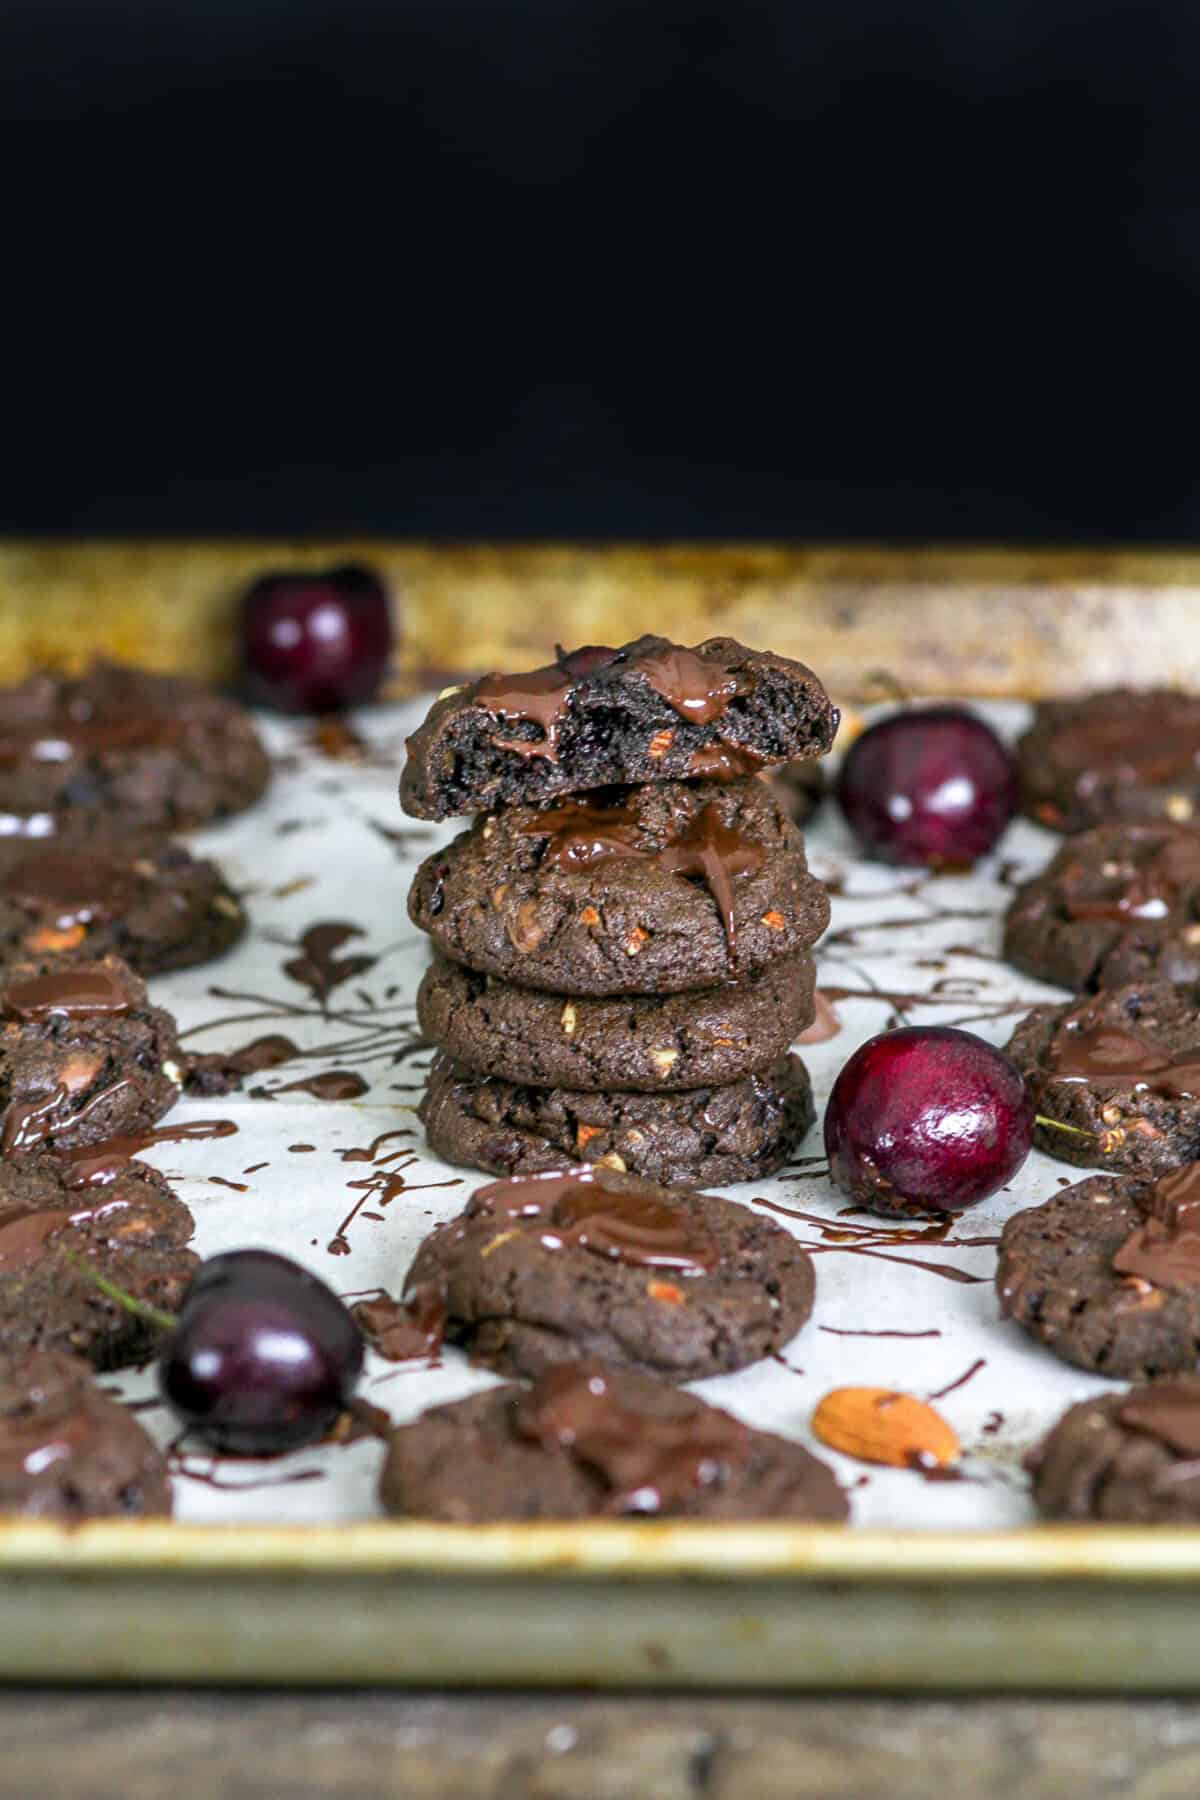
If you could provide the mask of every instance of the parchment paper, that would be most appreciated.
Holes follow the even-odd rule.
[[[190,1049],[235,1048],[266,1032],[286,1033],[307,1055],[246,1084],[271,1090],[329,1068],[356,1069],[371,1085],[359,1101],[324,1102],[302,1092],[183,1101],[171,1119],[232,1118],[236,1136],[159,1146],[145,1154],[172,1177],[196,1216],[199,1253],[261,1244],[303,1261],[342,1293],[400,1289],[414,1249],[435,1220],[452,1217],[484,1175],[445,1166],[426,1153],[414,1110],[428,1050],[416,1048],[413,999],[428,950],[406,916],[406,892],[417,863],[462,824],[428,828],[401,815],[396,792],[404,734],[426,710],[425,703],[364,713],[355,723],[371,749],[357,762],[314,749],[306,726],[263,725],[280,765],[271,795],[245,817],[192,839],[194,849],[218,857],[247,899],[253,925],[246,941],[222,961],[152,981],[153,996],[176,1014]],[[697,1391],[749,1422],[809,1442],[808,1417],[831,1386],[878,1383],[928,1397],[974,1372],[936,1403],[967,1446],[966,1481],[932,1484],[914,1473],[871,1468],[817,1448],[850,1487],[856,1524],[963,1529],[1022,1523],[1032,1517],[1020,1456],[1070,1402],[1111,1386],[1067,1367],[999,1318],[991,1282],[996,1251],[988,1245],[887,1246],[887,1222],[837,1216],[845,1204],[813,1164],[726,1193],[750,1205],[760,1195],[812,1218],[775,1218],[819,1252],[815,1315],[786,1351],[787,1368],[774,1361],[697,1384]],[[820,1157],[820,1120],[830,1085],[852,1048],[900,1014],[906,1022],[961,1023],[1002,1045],[1028,1003],[1064,997],[995,961],[1010,884],[1040,869],[1058,840],[1021,820],[974,874],[930,880],[858,861],[833,803],[826,803],[806,836],[813,869],[834,885],[832,928],[818,954],[821,987],[854,992],[835,1001],[843,1029],[829,1041],[802,1049],[813,1078],[819,1120],[800,1157]],[[259,1465],[195,1456],[175,1481],[180,1518],[209,1521],[324,1521],[373,1517],[382,1445],[368,1439]],[[431,1403],[461,1397],[492,1382],[448,1347],[438,1368],[369,1359],[360,1393],[401,1422]],[[359,928],[337,955],[374,959],[319,1001],[285,969],[305,929],[334,920]],[[965,1214],[950,1239],[994,1236],[1011,1211],[1043,1199],[1080,1174],[1035,1152],[1009,1189]],[[408,1186],[391,1200],[352,1184],[378,1175],[381,1164],[343,1156],[397,1130],[412,1133],[379,1145],[385,1171],[403,1168]],[[154,1394],[152,1370],[104,1380],[136,1399]],[[1024,707],[999,703],[980,708],[1006,733],[1023,724]],[[174,1434],[166,1413],[148,1408],[138,1416],[164,1443]],[[968,1283],[938,1277],[922,1261],[982,1278]],[[852,1241],[890,1258],[847,1253]],[[869,1235],[847,1240],[822,1235],[854,1229]]]

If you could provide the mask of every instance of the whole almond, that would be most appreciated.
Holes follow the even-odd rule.
[[[915,1397],[884,1388],[849,1387],[832,1390],[817,1405],[811,1423],[814,1435],[830,1448],[865,1461],[899,1467],[948,1467],[958,1462],[961,1452],[956,1433],[932,1407]]]

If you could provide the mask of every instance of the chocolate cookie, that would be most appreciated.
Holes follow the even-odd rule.
[[[423,1034],[449,1053],[460,1068],[518,1083],[589,1090],[667,1092],[731,1082],[774,1065],[813,1018],[813,959],[803,955],[776,963],[742,982],[678,995],[569,999],[513,985],[436,958],[426,973],[417,996],[417,1015]]]
[[[40,675],[17,687],[0,690],[0,835],[39,834],[56,829],[91,835],[155,833],[162,835],[198,826],[244,809],[261,795],[269,779],[269,762],[251,719],[238,705],[193,680],[99,662],[80,677]]]
[[[1075,832],[1109,821],[1200,821],[1200,698],[1168,689],[1137,691],[1120,687],[1075,699],[1040,702],[1032,724],[1016,745],[1024,808],[1038,822],[1063,832]]]
[[[73,1357],[56,1352],[38,1350],[0,1357],[0,1512],[73,1522],[96,1517],[170,1515],[173,1503],[165,1457],[128,1410],[99,1390],[86,1364]]]
[[[1200,1523],[1200,1377],[1184,1376],[1145,1383],[1123,1394],[1105,1395],[1071,1407],[1025,1462],[1033,1478],[1033,1496],[1042,1515],[1054,1520],[1177,1524]]]
[[[187,1247],[195,1225],[189,1209],[173,1195],[162,1176],[147,1164],[121,1159],[32,1155],[0,1163],[0,1354],[18,1354],[40,1349],[73,1353],[106,1370],[148,1359],[162,1338],[161,1330],[102,1293],[80,1264],[96,1271],[141,1302],[169,1312],[176,1311],[199,1260]]]
[[[662,784],[609,792],[543,811],[517,806],[478,824],[421,864],[409,895],[409,915],[449,959],[522,985],[569,995],[602,996],[690,991],[749,976],[782,958],[793,958],[817,940],[828,921],[829,903],[823,887],[808,873],[802,840],[763,783],[750,779],[727,783]]]
[[[154,1124],[178,1099],[183,1076],[174,1021],[163,1009],[149,1005],[144,982],[117,957],[94,962],[57,965],[41,962],[10,965],[3,973],[0,989],[0,1160],[38,1149],[66,1149],[144,1130]]]
[[[817,810],[825,793],[826,783],[823,765],[815,759],[788,763],[770,772],[766,778],[791,820],[798,826],[805,825]]]
[[[729,1414],[660,1381],[588,1361],[551,1369],[530,1388],[504,1386],[429,1410],[392,1434],[381,1480],[381,1500],[388,1513],[455,1523],[601,1517],[679,1517],[707,1519],[790,1518],[844,1523],[849,1503],[830,1470],[799,1444],[748,1427]]]
[[[1066,1130],[1035,1124],[1036,1147],[1068,1163],[1130,1173],[1151,1179],[1200,1158],[1200,993],[1160,981],[1106,990],[1081,1002],[1036,1008],[1017,1027],[1006,1051],[1024,1075],[1038,1115],[1056,1121]]]
[[[92,960],[114,952],[143,975],[200,963],[223,954],[246,930],[246,915],[215,863],[194,859],[182,845],[88,848],[0,840],[0,964],[36,957]]]
[[[762,1178],[787,1162],[798,1149],[815,1118],[808,1073],[797,1056],[786,1056],[770,1069],[728,1084],[670,1093],[571,1090],[519,1085],[457,1069],[449,1058],[439,1054],[431,1066],[419,1111],[431,1150],[448,1162],[501,1175],[524,1175],[555,1168],[577,1158],[657,1181],[691,1187],[720,1186]]]
[[[1018,889],[1005,921],[1004,954],[1011,963],[1038,978],[1077,991],[1090,991],[1158,978],[1176,982],[1200,982],[1200,832],[1174,825],[1108,825],[1076,836],[1061,848],[1040,876]]]
[[[1193,1164],[1151,1183],[1131,1177],[1091,1177],[1010,1218],[1002,1232],[996,1280],[1001,1309],[1066,1361],[1113,1378],[1138,1379],[1196,1369],[1200,1337],[1200,1165]]]
[[[683,1381],[740,1368],[777,1350],[797,1333],[812,1311],[815,1281],[811,1259],[788,1233],[769,1219],[726,1199],[669,1190],[604,1169],[561,1167],[552,1175],[488,1185],[475,1191],[459,1218],[436,1228],[418,1249],[404,1289],[409,1302],[432,1291],[446,1303],[448,1339],[466,1344],[474,1361],[506,1373],[535,1376],[553,1364],[589,1356]]]
[[[746,648],[731,638],[712,638],[690,650],[646,635],[618,649],[591,647],[566,655],[547,667],[520,674],[491,674],[474,683],[445,691],[409,742],[400,799],[406,813],[429,819],[490,810],[500,804],[538,805],[559,796],[608,785],[704,777],[723,780],[796,758],[820,756],[831,747],[839,718],[818,678],[803,664]]]

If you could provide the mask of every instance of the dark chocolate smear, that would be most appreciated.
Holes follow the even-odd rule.
[[[101,1015],[114,1016],[128,1012],[132,1003],[130,993],[111,970],[101,965],[77,965],[13,983],[0,993],[0,1008],[6,1017],[24,1022],[40,1020],[56,1014],[79,1018]]]
[[[89,852],[50,848],[24,855],[0,877],[0,894],[48,919],[61,931],[102,918],[118,916],[128,908],[135,890],[135,881],[129,866],[105,855]]]
[[[549,1449],[561,1449],[601,1478],[611,1492],[605,1511],[655,1513],[687,1501],[695,1492],[721,1479],[722,1469],[743,1464],[750,1454],[750,1435],[747,1427],[727,1413],[706,1410],[670,1418],[644,1413],[615,1400],[600,1366],[581,1362],[552,1367],[514,1403],[513,1422],[517,1433]]]
[[[687,1274],[703,1274],[715,1269],[719,1260],[716,1245],[701,1224],[669,1200],[658,1195],[610,1187],[587,1171],[490,1184],[476,1192],[472,1202],[492,1210],[498,1217],[541,1224],[540,1242],[548,1249],[579,1248],[623,1262]]]
[[[1174,1451],[1185,1456],[1200,1456],[1200,1383],[1182,1380],[1168,1380],[1146,1384],[1133,1389],[1122,1402],[1117,1414],[1118,1421],[1128,1428],[1154,1437]]]

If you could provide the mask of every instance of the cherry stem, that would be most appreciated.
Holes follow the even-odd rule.
[[[1097,1140],[1100,1135],[1041,1115],[1035,1115],[1035,1124],[1065,1133],[1093,1140]]]
[[[901,705],[910,705],[912,696],[896,677],[886,670],[873,670],[864,677],[865,684],[878,688],[889,698]]]
[[[109,1298],[131,1314],[164,1330],[173,1330],[177,1323],[177,1316],[137,1299],[70,1251],[63,1251],[65,1259]]]

